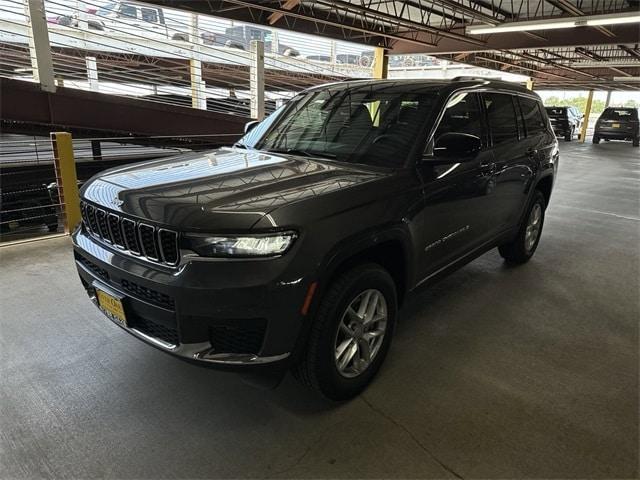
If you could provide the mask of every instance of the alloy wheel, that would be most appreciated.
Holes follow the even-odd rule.
[[[375,289],[368,289],[356,296],[350,303],[342,315],[336,334],[334,346],[335,350],[334,357],[336,366],[339,373],[346,378],[354,378],[365,372],[380,350],[387,330],[388,314],[386,299],[380,291]]]
[[[525,235],[525,248],[527,252],[530,252],[536,243],[541,230],[542,214],[542,208],[540,204],[536,203],[531,210],[526,228]]]

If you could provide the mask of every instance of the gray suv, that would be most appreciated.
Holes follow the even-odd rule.
[[[517,85],[482,79],[462,79],[451,81],[351,81],[316,87],[301,93],[260,123],[251,123],[245,135],[235,146],[116,168],[96,176],[81,188],[82,223],[73,235],[77,270],[90,298],[117,325],[144,342],[175,356],[202,365],[239,371],[267,383],[276,383],[288,370],[332,400],[355,396],[374,378],[390,347],[400,308],[409,294],[496,247],[508,264],[527,263],[538,246],[558,164],[558,146],[539,96]]]

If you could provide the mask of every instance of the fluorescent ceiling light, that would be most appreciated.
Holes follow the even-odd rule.
[[[640,82],[640,77],[613,77],[614,82],[615,81],[622,82]]]
[[[543,30],[572,28],[582,26],[598,26],[636,23],[640,23],[640,13],[635,11],[613,14],[576,17],[570,19],[562,18],[516,22],[509,22],[500,24],[493,26],[471,26],[466,28],[466,33],[475,35],[480,34],[486,34],[516,32],[526,32]]]

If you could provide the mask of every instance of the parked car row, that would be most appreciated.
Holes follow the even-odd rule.
[[[634,147],[638,147],[640,143],[640,124],[637,108],[623,107],[608,107],[602,113],[596,122],[593,137],[593,144],[599,144],[601,140],[616,140],[631,141]],[[570,141],[577,135],[579,139],[584,120],[584,114],[574,107],[570,106],[550,106],[545,108],[554,132],[557,137]]]

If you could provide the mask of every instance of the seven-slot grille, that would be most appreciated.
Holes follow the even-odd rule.
[[[84,224],[91,233],[107,243],[113,245],[134,255],[142,257],[152,261],[172,265],[177,265],[179,259],[178,240],[178,234],[174,231],[155,227],[145,223],[141,223],[91,205],[81,201],[81,212]]]

